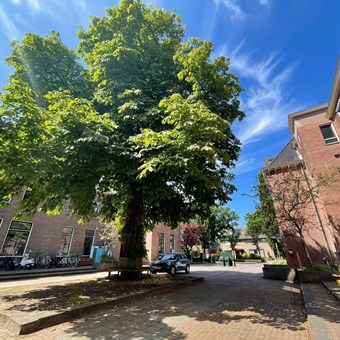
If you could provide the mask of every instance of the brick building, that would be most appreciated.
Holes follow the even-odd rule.
[[[15,217],[18,213],[17,207],[21,200],[25,198],[25,191],[20,196],[11,199],[5,206],[0,208],[0,253],[16,254],[19,257],[30,250],[34,254],[38,252],[45,252],[55,254],[62,254],[67,255],[71,254],[86,255],[90,255],[91,247],[101,244],[98,233],[100,225],[97,219],[84,224],[78,224],[76,218],[70,218],[67,213],[67,208],[59,216],[48,216],[42,213],[38,213],[31,217],[27,216]]]
[[[235,249],[237,255],[247,254],[248,257],[252,254],[260,256],[263,258],[275,258],[275,254],[274,251],[269,244],[265,235],[260,235],[259,242],[259,249],[260,253],[259,254],[255,246],[251,237],[247,233],[245,228],[241,228],[239,229],[235,229],[235,231],[240,233],[240,237]],[[227,251],[231,252],[231,247],[229,242],[224,242],[220,244],[221,251]]]
[[[273,191],[278,189],[277,183],[282,182],[287,174],[293,178],[299,179],[304,190],[309,190],[308,202],[302,204],[299,212],[305,223],[302,232],[302,239],[291,232],[293,226],[287,220],[283,221],[278,218],[285,252],[289,263],[293,268],[309,264],[308,256],[313,263],[321,263],[325,256],[334,258],[339,257],[340,245],[340,138],[340,63],[339,61],[330,97],[328,103],[290,114],[288,118],[290,131],[294,137],[275,158],[269,159],[263,171],[266,176],[267,182]],[[325,175],[332,173],[329,182],[319,186],[317,190],[313,189],[321,174]],[[293,181],[285,189],[281,188],[282,192],[289,193],[291,198],[294,194]],[[278,198],[273,202],[278,213],[283,207]],[[301,243],[305,241],[306,247]]]
[[[40,213],[30,217],[15,217],[18,212],[17,207],[21,200],[25,198],[25,190],[19,196],[10,200],[4,207],[0,207],[0,253],[16,254],[17,256],[21,256],[30,250],[33,255],[39,252],[44,252],[54,254],[65,254],[63,255],[76,254],[86,256],[90,255],[92,246],[101,246],[105,244],[100,238],[99,234],[101,226],[98,220],[92,220],[83,224],[79,224],[76,218],[70,218],[67,213],[67,207],[59,216],[50,216]],[[179,228],[171,229],[163,224],[157,223],[153,231],[146,233],[146,246],[148,253],[146,261],[151,261],[157,259],[159,255],[172,251],[181,252]],[[116,236],[116,243],[111,251],[116,258],[119,259],[120,248],[120,244]]]

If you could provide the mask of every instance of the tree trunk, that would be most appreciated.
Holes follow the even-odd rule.
[[[143,219],[144,216],[143,199],[142,191],[136,182],[130,183],[130,189],[131,197],[127,207],[127,215],[123,229],[121,231],[121,246],[119,266],[125,269],[131,269],[131,272],[129,271],[123,273],[123,277],[129,279],[134,279],[138,278],[140,273],[135,269],[141,268],[142,262],[142,258],[146,255],[145,242],[144,238],[145,234]]]
[[[300,238],[304,249],[309,263],[311,266],[313,262],[312,261],[308,248],[306,244],[302,235],[300,235]]]

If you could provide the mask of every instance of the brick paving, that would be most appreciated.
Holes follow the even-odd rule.
[[[23,339],[47,340],[52,339],[60,340],[69,339],[176,339],[212,339],[216,340],[231,339],[294,339],[299,340],[308,339],[307,325],[299,288],[292,284],[280,281],[262,279],[262,264],[241,264],[236,267],[229,267],[206,265],[192,266],[192,275],[205,277],[205,282],[164,295],[129,302],[123,307],[113,307],[91,315],[40,331],[30,335],[16,336],[0,327],[0,340]]]

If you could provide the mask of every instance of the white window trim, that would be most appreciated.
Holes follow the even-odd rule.
[[[7,204],[10,204],[12,198],[10,197],[8,200],[4,199],[2,201]]]
[[[339,136],[337,134],[336,130],[334,128],[332,123],[326,123],[328,124],[323,124],[319,126],[320,130],[321,133],[324,141],[325,141],[326,145],[330,145],[335,144],[340,142]],[[330,126],[331,129],[334,134],[334,135],[337,140],[333,142],[327,143],[327,140],[329,140],[329,139],[325,139],[322,133],[321,128],[323,127],[327,127],[325,126]]]
[[[96,229],[92,229],[88,228],[90,229],[85,229],[85,233],[84,242],[85,242],[86,235],[86,231],[89,230],[95,231],[94,232],[92,239],[92,242],[90,252],[90,256],[91,254],[91,250],[93,246],[96,234]]]
[[[0,249],[0,253],[1,253],[3,252],[3,248],[9,232],[10,231],[10,227],[13,221],[21,222],[26,223],[30,223],[32,225],[30,230],[29,233],[25,247],[23,254],[23,257],[26,253],[26,252],[29,242],[34,225],[34,222],[18,220],[14,220],[12,219],[9,225],[6,233],[6,237],[4,239],[2,245]],[[3,221],[3,219],[0,225],[0,226],[0,228]],[[17,257],[22,257],[21,255]]]
[[[175,234],[170,234],[170,241],[171,241],[171,237],[173,236],[173,248],[171,248],[171,243],[172,242],[169,242],[170,244],[169,243],[170,247],[170,251],[175,251],[176,247],[175,248],[176,244],[176,241],[175,243],[176,237],[175,239]]]
[[[73,240],[74,234],[74,227],[70,226],[64,226],[63,228],[62,226],[62,231],[61,236],[63,236],[63,229],[66,228],[70,228],[72,229],[72,233],[71,238],[69,245],[68,252],[65,256],[69,256]]]

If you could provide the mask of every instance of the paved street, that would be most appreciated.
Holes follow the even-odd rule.
[[[229,267],[205,265],[193,265],[191,275],[205,277],[205,282],[164,295],[129,302],[122,308],[107,309],[99,313],[74,321],[55,326],[27,336],[14,336],[7,331],[0,329],[0,340],[21,339],[132,339],[260,339],[309,339],[299,289],[288,283],[280,281],[264,280],[262,276],[262,264],[238,264],[237,267]]]

